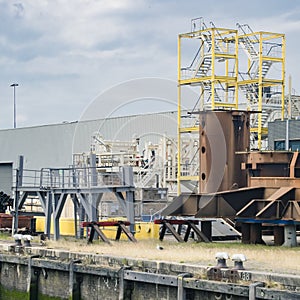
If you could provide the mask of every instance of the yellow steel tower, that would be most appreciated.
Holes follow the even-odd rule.
[[[237,30],[232,29],[218,28],[211,22],[209,27],[204,23],[202,18],[192,20],[191,32],[178,35],[178,155],[177,159],[178,167],[177,177],[178,193],[181,192],[182,183],[199,180],[199,175],[195,169],[195,163],[188,154],[187,145],[195,142],[199,133],[199,120],[195,115],[196,111],[222,109],[246,109],[252,111],[251,118],[252,146],[261,150],[263,141],[267,133],[267,123],[272,120],[284,117],[285,99],[284,95],[285,83],[285,34],[260,31],[255,33],[247,24],[241,25],[237,23]],[[187,87],[195,92],[195,100],[191,96],[185,97],[183,92]],[[194,149],[194,158],[198,157]],[[189,144],[188,139],[194,141]]]
[[[262,150],[262,141],[267,134],[267,125],[268,121],[278,118],[284,118],[284,100],[285,78],[285,35],[271,32],[253,32],[249,25],[245,24],[243,25],[237,24],[239,34],[238,41],[240,46],[239,57],[239,76],[238,85],[241,92],[239,96],[239,103],[243,102],[243,96],[249,110],[259,112],[252,114],[251,127],[252,136],[257,140],[256,148]]]
[[[212,22],[209,28],[208,28],[201,18],[192,20],[192,28],[190,33],[179,34],[178,39],[178,155],[177,159],[178,167],[177,175],[178,191],[180,195],[183,182],[199,180],[199,175],[196,171],[191,171],[192,162],[186,159],[184,152],[184,148],[183,141],[187,139],[187,134],[191,139],[191,136],[199,134],[199,127],[198,118],[193,114],[206,109],[212,110],[217,109],[238,109],[238,42],[239,42],[237,30],[221,28],[216,28]],[[186,87],[195,91],[195,99],[186,99],[183,92]],[[190,61],[191,49],[194,49],[194,55]],[[187,122],[189,116],[190,118],[190,123]],[[198,139],[192,138],[194,141]],[[198,156],[196,152],[194,156]]]

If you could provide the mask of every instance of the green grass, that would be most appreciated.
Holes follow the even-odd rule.
[[[0,232],[0,240],[13,240],[13,238],[11,234],[12,233],[4,232]]]

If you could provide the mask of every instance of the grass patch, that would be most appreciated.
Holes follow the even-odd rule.
[[[5,232],[0,232],[0,240],[13,240],[13,239],[11,235],[11,233]]]
[[[300,247],[290,248],[276,246],[252,245],[241,244],[240,242],[224,242],[202,243],[193,242],[183,243],[179,243],[175,241],[168,240],[161,242],[154,240],[150,240],[140,241],[135,244],[128,241],[112,241],[112,246],[96,240],[92,245],[87,245],[85,240],[76,240],[72,238],[58,240],[57,242],[48,240],[47,246],[54,248],[61,248],[75,252],[88,252],[98,254],[146,260],[170,261],[179,263],[194,264],[209,266],[213,266],[216,264],[215,255],[216,252],[226,252],[230,255],[238,253],[242,253],[248,258],[244,265],[246,269],[260,270],[272,272],[287,273],[292,273],[299,274],[298,268],[299,262]],[[158,250],[157,247],[158,244],[163,247],[163,250]],[[230,261],[228,261],[228,267],[234,264]]]

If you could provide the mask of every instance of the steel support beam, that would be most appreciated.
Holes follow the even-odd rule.
[[[14,206],[13,204],[14,211],[12,223],[12,235],[18,231],[18,218],[19,204],[20,198],[19,200],[20,194],[20,187],[22,186],[23,180],[23,174],[24,158],[23,156],[19,156],[18,167],[16,173],[16,183],[14,199]]]
[[[254,300],[258,299],[256,297],[256,288],[259,287],[263,287],[264,285],[264,283],[260,282],[256,282],[251,284],[250,283],[249,290],[249,300]]]
[[[81,298],[81,290],[80,288],[81,284],[81,280],[77,280],[79,279],[77,275],[74,271],[74,264],[82,262],[79,260],[71,260],[70,264],[69,265],[69,290],[70,300],[80,300]]]
[[[48,190],[46,197],[46,202],[45,219],[45,225],[44,232],[47,237],[50,238],[51,223],[52,205],[52,192],[49,192]]]
[[[126,192],[126,214],[127,218],[130,223],[130,230],[133,235],[135,232],[135,216],[134,205],[135,199],[134,194],[134,190],[128,189]],[[134,187],[133,176],[133,170],[131,166],[123,166],[122,169],[122,184],[130,188]]]
[[[66,201],[68,195],[66,194],[62,194],[58,195],[54,195],[54,201],[53,216],[54,234],[54,240],[58,240],[60,238],[60,234],[59,221],[62,211]]]
[[[296,225],[285,225],[284,230],[284,241],[285,239],[283,246],[292,247],[296,247],[297,245]]]

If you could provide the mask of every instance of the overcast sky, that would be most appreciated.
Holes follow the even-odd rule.
[[[294,89],[300,93],[299,43],[300,29],[300,1],[291,0],[279,1],[272,0],[264,1],[259,0],[245,1],[208,1],[196,0],[190,1],[152,0],[25,0],[0,0],[0,128],[11,128],[13,124],[13,91],[9,84],[17,83],[17,123],[19,127],[79,120],[91,102],[99,95],[117,85],[140,78],[152,77],[166,79],[177,82],[177,34],[190,31],[192,18],[203,16],[207,23],[212,20],[217,27],[234,28],[236,23],[247,23],[256,31],[272,31],[286,34],[287,46],[286,75],[292,75]]]

